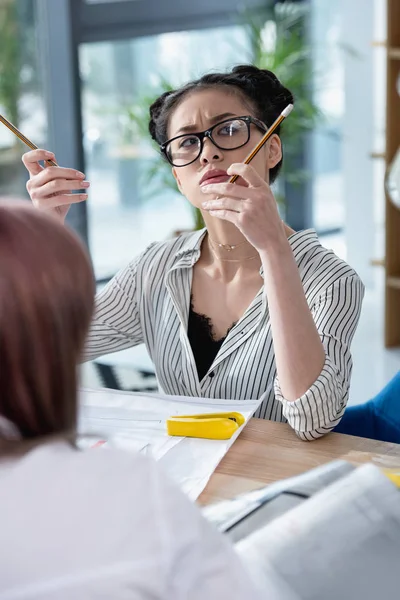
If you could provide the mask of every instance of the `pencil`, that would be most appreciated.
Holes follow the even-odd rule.
[[[282,121],[289,115],[293,108],[293,104],[289,104],[281,113],[268,129],[260,141],[250,154],[247,157],[244,162],[244,164],[249,164],[254,157],[264,145]],[[237,180],[239,176],[235,174],[231,178],[228,183],[233,183]]]
[[[35,150],[39,148],[16,127],[2,115],[0,113],[0,121],[15,135],[26,145],[31,149]],[[52,166],[58,166],[56,162],[52,160],[45,160],[46,163]]]

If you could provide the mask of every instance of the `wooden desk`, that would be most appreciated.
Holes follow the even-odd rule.
[[[255,489],[272,482],[302,473],[317,466],[338,458],[347,460],[355,464],[362,464],[373,459],[376,464],[400,467],[400,445],[340,434],[333,433],[312,442],[301,441],[287,424],[257,419],[252,419],[219,465],[199,499],[200,504],[206,504],[219,500],[231,498],[241,493]]]

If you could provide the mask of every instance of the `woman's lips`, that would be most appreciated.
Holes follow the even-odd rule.
[[[218,175],[220,176],[216,176],[208,178],[201,182],[201,186],[208,185],[208,184],[221,183],[228,181],[231,177],[228,175]]]

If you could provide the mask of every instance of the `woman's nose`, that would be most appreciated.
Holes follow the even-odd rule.
[[[209,138],[204,139],[203,148],[200,156],[200,160],[202,164],[206,164],[217,161],[222,160],[223,156],[222,151],[215,146]]]

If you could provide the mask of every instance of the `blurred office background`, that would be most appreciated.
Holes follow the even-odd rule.
[[[282,3],[265,0],[167,0],[0,0],[0,111],[39,146],[54,150],[59,164],[83,169],[91,183],[88,203],[72,207],[69,221],[89,246],[99,288],[151,241],[169,238],[177,231],[192,228],[197,221],[187,202],[178,194],[145,133],[148,102],[161,90],[180,84],[209,70],[225,69],[239,63],[263,61],[277,65],[278,74],[289,87],[295,73],[302,74],[296,85],[299,99],[306,101],[299,119],[293,114],[292,136],[285,142],[290,161],[276,191],[283,217],[294,229],[316,228],[323,244],[348,261],[359,273],[367,288],[361,322],[353,344],[354,368],[350,403],[362,402],[377,392],[400,367],[400,348],[384,346],[384,270],[381,264],[385,254],[385,195],[384,191],[386,100],[386,0],[314,0]],[[107,358],[82,370],[85,384],[115,384],[134,389],[152,389],[155,385],[146,351],[141,347]],[[0,196],[26,197],[26,174],[19,157],[25,150],[5,127],[0,127]]]

